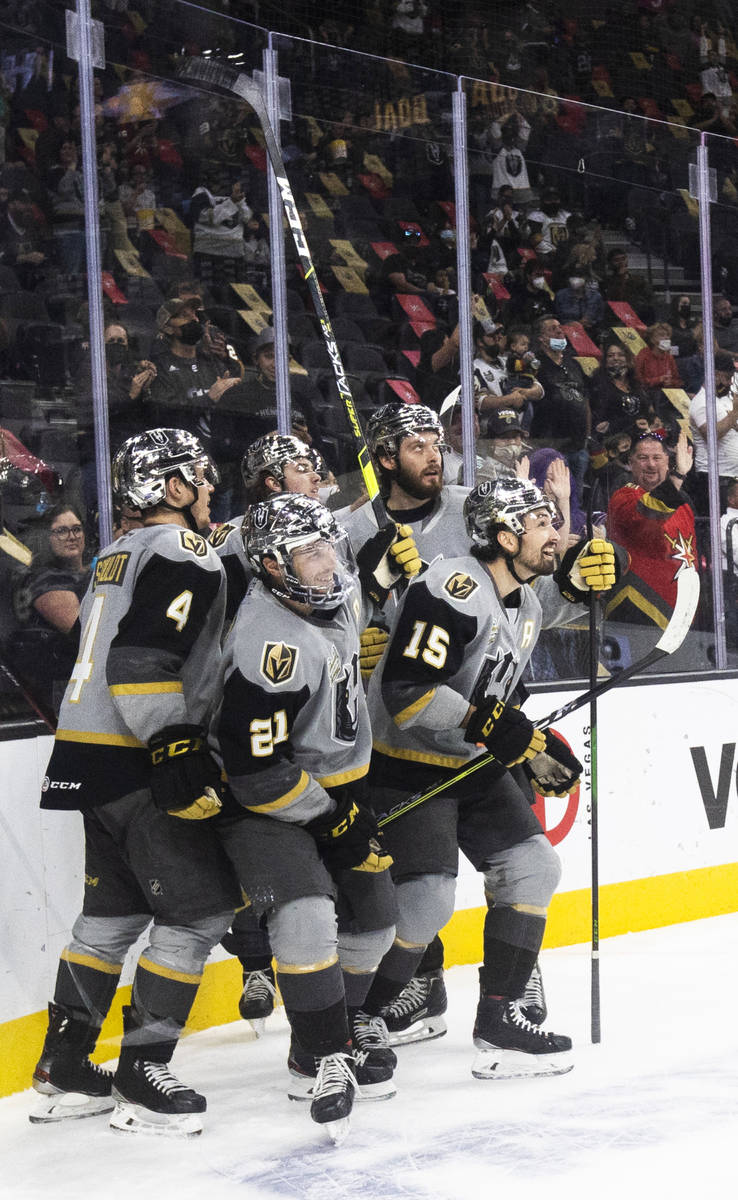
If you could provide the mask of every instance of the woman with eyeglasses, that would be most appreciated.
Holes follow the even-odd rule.
[[[90,567],[85,561],[85,533],[78,510],[69,505],[58,505],[45,515],[43,541],[21,590],[23,608],[28,618],[25,628],[20,632],[17,647],[19,656],[22,649],[26,677],[39,696],[44,696],[57,713],[65,686],[75,662],[78,645],[78,619],[81,599],[85,592],[90,578]]]

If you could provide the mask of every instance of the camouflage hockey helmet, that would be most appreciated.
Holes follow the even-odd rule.
[[[130,438],[119,447],[112,461],[112,490],[116,502],[142,511],[156,506],[166,499],[166,479],[177,472],[190,484],[196,488],[202,480],[214,486],[220,479],[218,469],[197,438],[186,430],[175,428],[154,428]]]
[[[524,515],[545,508],[553,518],[555,510],[551,502],[535,484],[512,476],[502,476],[492,480],[488,480],[476,486],[468,495],[464,504],[464,517],[468,533],[474,545],[484,548],[494,548],[496,544],[496,532],[501,529],[507,529],[520,537],[525,532]]]
[[[438,435],[439,450],[446,450],[444,430],[437,413],[426,405],[397,402],[384,405],[373,413],[367,423],[367,443],[372,455],[376,456],[380,452],[390,455],[397,454],[402,439],[408,436],[430,431]]]
[[[272,432],[258,438],[247,448],[241,463],[241,471],[244,484],[247,488],[252,488],[261,483],[266,475],[273,475],[281,484],[284,480],[284,465],[299,460],[307,460],[314,466],[310,447],[300,439],[292,435],[284,435],[277,432]]]
[[[244,517],[241,530],[245,551],[251,566],[257,575],[267,582],[276,594],[315,608],[335,608],[346,599],[357,577],[357,569],[347,534],[321,502],[301,494],[281,493],[251,506]],[[333,547],[336,557],[332,581],[312,584],[301,578],[294,561],[294,553],[324,541]],[[264,557],[274,557],[281,571],[283,588],[279,588],[264,567]]]

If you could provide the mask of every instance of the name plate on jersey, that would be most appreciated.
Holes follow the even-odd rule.
[[[95,566],[93,581],[93,590],[102,585],[122,585],[130,557],[130,552],[120,552],[108,555],[98,560]]]

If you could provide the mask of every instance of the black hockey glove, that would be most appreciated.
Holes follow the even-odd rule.
[[[150,787],[156,807],[178,818],[192,820],[206,819],[217,814],[222,806],[219,794],[221,787],[219,767],[209,752],[204,728],[194,725],[183,724],[165,727],[151,738],[148,743],[153,768],[151,776]]]
[[[545,796],[563,796],[572,792],[579,782],[583,766],[559,736],[549,729],[545,731],[546,749],[524,764],[524,768],[536,792]]]
[[[326,867],[330,870],[355,869],[372,872],[380,872],[388,869],[394,860],[384,851],[376,821],[370,810],[358,804],[350,793],[339,801],[336,809],[330,814],[315,819],[304,827],[314,837]]]
[[[356,556],[361,585],[370,597],[380,606],[384,604],[392,588],[401,578],[410,579],[420,571],[422,563],[412,533],[411,527],[407,525],[397,525],[392,522],[387,526],[381,529],[362,546]]]
[[[536,727],[520,710],[508,705],[497,699],[490,698],[475,710],[469,718],[465,733],[465,741],[484,745],[504,765],[508,767],[532,758],[546,748],[545,734]]]

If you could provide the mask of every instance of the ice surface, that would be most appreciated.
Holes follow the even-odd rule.
[[[447,973],[449,1033],[442,1039],[400,1049],[395,1100],[355,1105],[349,1140],[335,1149],[309,1119],[307,1106],[286,1099],[287,1026],[281,1011],[267,1022],[265,1035],[257,1041],[243,1021],[184,1039],[173,1062],[181,1079],[207,1093],[208,1111],[203,1136],[185,1141],[114,1135],[103,1116],[47,1128],[28,1124],[32,1092],[0,1101],[1,1195],[17,1200],[112,1200],[134,1196],[162,1200],[295,1200],[482,1200],[656,1200],[735,1196],[738,1135],[738,914],[607,940],[601,944],[602,1043],[593,1047],[589,1037],[589,952],[586,946],[545,951],[542,963],[550,1014],[547,1027],[575,1038],[575,1069],[563,1077],[515,1082],[478,1081],[471,1077],[471,1034],[477,987],[475,967],[454,968]]]

